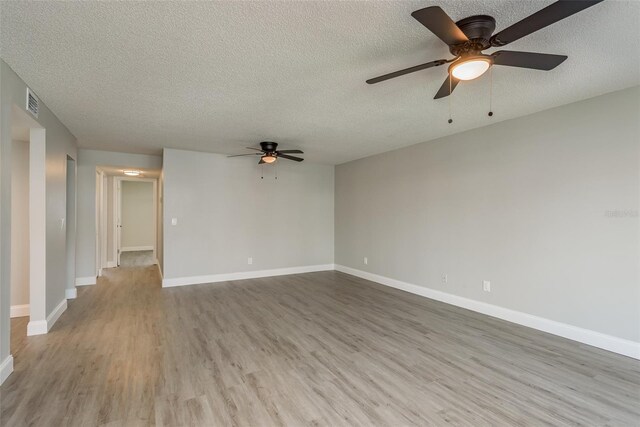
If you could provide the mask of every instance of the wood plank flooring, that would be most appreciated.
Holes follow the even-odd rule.
[[[12,320],[12,350],[15,360],[15,371],[0,389],[0,425],[5,426],[223,426],[230,425],[257,426],[354,425],[358,426],[449,425],[480,426],[543,425],[640,426],[640,362],[635,360],[372,283],[337,272],[324,272],[165,289],[161,289],[159,275],[154,267],[110,269],[97,285],[79,288],[78,295],[48,335],[25,338],[26,318]]]

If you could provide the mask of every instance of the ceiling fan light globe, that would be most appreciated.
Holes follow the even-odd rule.
[[[472,80],[481,76],[491,67],[491,60],[486,57],[472,57],[472,58],[460,60],[453,64],[450,71],[452,76],[457,79],[465,81]]]
[[[274,156],[270,155],[266,155],[262,157],[262,161],[269,164],[275,162],[277,158]]]

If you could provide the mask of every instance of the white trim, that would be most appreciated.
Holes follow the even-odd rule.
[[[30,312],[29,304],[26,304],[22,305],[15,305],[10,307],[10,317],[12,318],[29,316]]]
[[[0,365],[0,385],[6,380],[13,371],[13,359],[12,355],[8,355],[5,359]]]
[[[47,325],[47,321],[45,320],[41,320],[39,321],[29,321],[28,325],[27,326],[27,336],[30,336],[46,334],[48,331]]]
[[[95,285],[96,283],[96,277],[91,276],[89,277],[79,277],[75,279],[75,285],[78,286]]]
[[[36,321],[30,321],[27,326],[27,336],[46,334],[53,326],[62,314],[66,311],[67,307],[67,302],[66,297],[56,306],[52,312],[48,315],[46,320]]]
[[[123,247],[121,248],[121,252],[134,251],[145,251],[154,250],[154,246],[134,246],[130,247]]]
[[[544,318],[494,305],[466,298],[389,278],[375,274],[336,264],[336,270],[387,286],[470,310],[569,339],[640,360],[640,343]]]
[[[327,264],[323,265],[305,266],[295,267],[252,271],[196,276],[174,278],[162,279],[162,287],[170,287],[219,282],[237,280],[249,279],[303,273],[334,270],[334,264]]]
[[[106,267],[107,268],[113,268],[117,267],[117,265],[115,261],[108,261]]]
[[[77,290],[74,286],[74,288],[68,289],[65,290],[65,293],[66,299],[75,299],[77,296]]]
[[[163,274],[162,269],[158,260],[156,258],[155,263],[157,265],[161,280],[163,280]]]

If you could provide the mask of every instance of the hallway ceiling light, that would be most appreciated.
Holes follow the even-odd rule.
[[[123,173],[128,176],[132,176],[136,177],[141,175],[141,171],[135,170],[124,170]]]

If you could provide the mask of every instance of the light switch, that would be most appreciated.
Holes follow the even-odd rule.
[[[171,224],[172,226],[176,226],[178,222],[178,219],[176,218],[172,218],[171,220]]]

